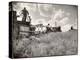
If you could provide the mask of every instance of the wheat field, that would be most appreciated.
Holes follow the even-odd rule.
[[[18,58],[23,57],[35,57],[50,56],[55,56],[68,55],[72,55],[77,54],[78,50],[77,52],[78,48],[78,45],[77,47],[78,43],[78,39],[77,34],[78,36],[77,30],[70,30],[72,31],[62,32],[53,32],[42,34],[41,34],[34,36],[35,35],[28,37],[30,38],[22,38],[17,40],[13,40],[13,53],[15,58],[17,58],[20,57]]]

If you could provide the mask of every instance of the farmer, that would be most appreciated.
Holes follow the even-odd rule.
[[[22,16],[23,14],[22,21],[25,22],[26,22],[26,18],[28,18],[29,13],[24,6],[24,9],[22,11]]]

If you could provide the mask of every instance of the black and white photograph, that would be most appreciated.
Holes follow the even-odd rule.
[[[49,3],[29,2],[22,2],[14,1],[9,3],[9,57],[12,58],[24,58],[41,57],[58,56],[73,55],[77,55],[78,53],[78,7],[79,6],[75,5],[59,4]]]

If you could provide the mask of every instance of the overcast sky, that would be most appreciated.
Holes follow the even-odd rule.
[[[35,25],[41,23],[45,25],[47,25],[49,22],[51,26],[55,26],[54,22],[55,24],[55,20],[57,22],[57,26],[64,26],[69,25],[70,26],[74,26],[74,28],[77,28],[77,16],[78,18],[77,14],[78,16],[77,11],[77,6],[73,5],[65,5],[51,4],[46,4],[32,3],[14,3],[13,5],[13,9],[18,12],[16,13],[19,15],[21,10],[22,10],[25,6],[28,11],[30,15],[32,20],[31,19],[31,24]]]

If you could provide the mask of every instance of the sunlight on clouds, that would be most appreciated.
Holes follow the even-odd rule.
[[[25,6],[27,10],[28,10],[29,14],[30,15],[32,20],[31,19],[31,24],[36,25],[37,24],[41,24],[45,25],[49,24],[53,27],[55,27],[55,20],[57,22],[57,26],[61,26],[63,28],[61,29],[65,31],[67,28],[68,30],[71,25],[75,27],[73,28],[77,28],[77,16],[76,15],[77,11],[76,10],[78,9],[74,9],[74,6],[64,6],[60,5],[62,6],[58,5],[54,5],[50,4],[51,5],[47,4],[43,4],[29,3],[15,3],[17,4],[13,4],[13,10],[17,11],[17,15],[20,15],[21,13],[21,11]],[[16,19],[20,21],[22,20],[22,16],[21,16]]]
[[[46,4],[38,4],[38,9],[40,13],[40,15],[46,17],[50,17],[52,15],[53,11],[54,10],[55,10],[52,5]]]
[[[52,19],[55,20],[58,18],[62,18],[63,16],[64,11],[61,10],[63,9],[58,9],[60,10],[56,11]]]
[[[45,27],[48,23],[44,20],[46,19],[39,19],[35,21],[34,20],[30,21],[33,22],[31,24],[35,25],[39,24],[43,24]]]
[[[71,29],[71,25],[69,24],[62,26],[61,27],[62,32],[65,32],[70,30]]]
[[[59,25],[62,26],[63,26],[68,23],[69,18],[68,17],[64,17],[63,19],[59,21]]]

